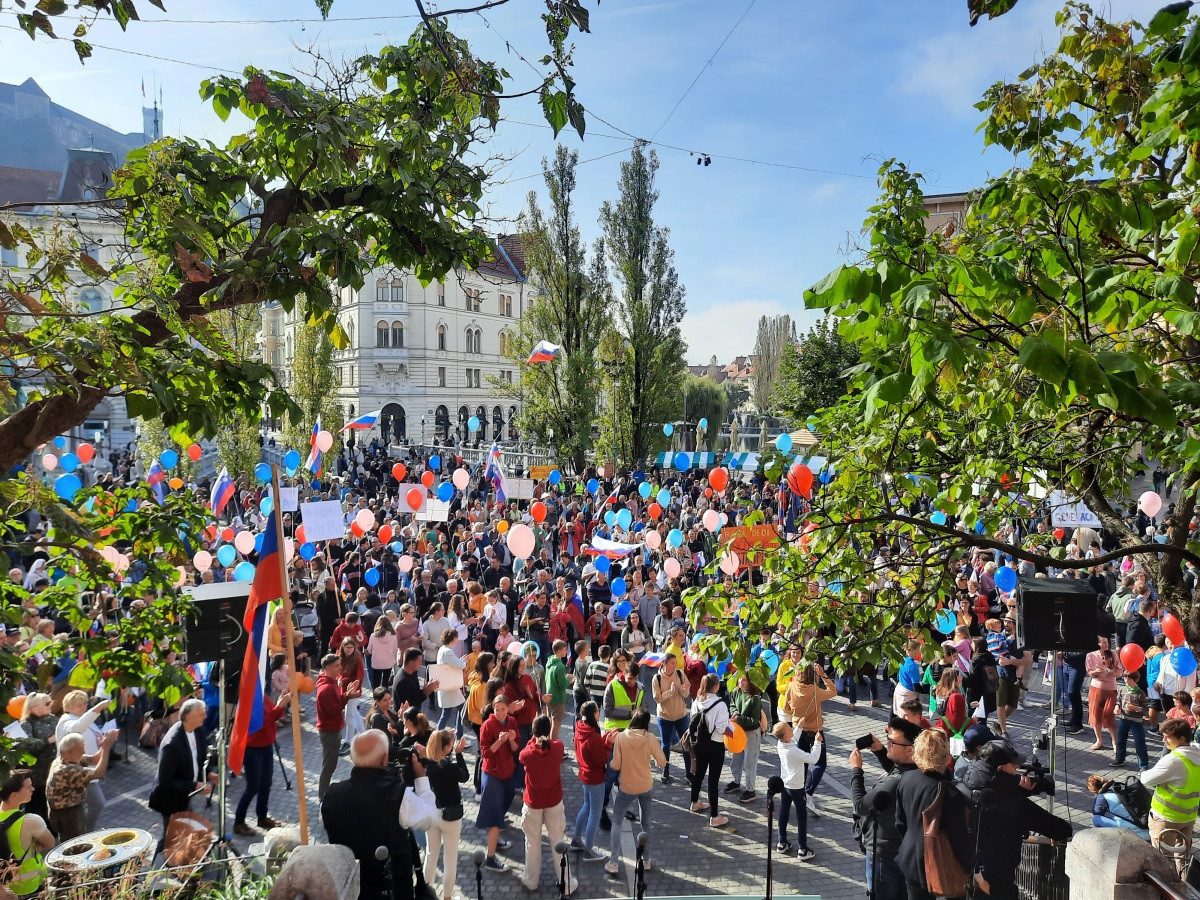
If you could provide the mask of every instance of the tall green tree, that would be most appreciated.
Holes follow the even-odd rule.
[[[701,433],[697,426],[697,449],[701,443],[710,451],[716,449],[716,438],[725,420],[727,408],[727,398],[724,390],[710,379],[696,376],[689,373],[685,375],[682,390],[682,402],[680,411],[689,427],[696,426],[703,419],[707,420],[707,428]]]
[[[799,343],[789,342],[780,363],[779,376],[774,390],[773,403],[775,409],[797,425],[819,411],[837,403],[846,394],[851,368],[859,362],[859,352],[856,345],[845,340],[838,331],[836,321],[826,315],[816,323]]]
[[[760,316],[754,352],[752,397],[759,413],[771,412],[773,395],[779,379],[781,364],[788,350],[796,345],[796,332],[794,323],[789,315]]]
[[[523,433],[533,433],[541,443],[552,445],[557,458],[569,461],[574,472],[582,472],[593,445],[593,425],[600,383],[597,350],[606,327],[611,291],[606,270],[603,242],[597,241],[589,258],[578,228],[574,199],[578,154],[559,145],[552,163],[543,159],[542,167],[550,209],[544,214],[535,192],[530,192],[520,226],[529,278],[536,294],[521,320],[520,332],[507,346],[507,355],[523,373],[519,384],[493,380],[494,386],[510,396],[522,397],[520,425]],[[544,339],[562,347],[558,360],[547,364],[524,364],[533,346]]]
[[[337,393],[338,386],[333,361],[334,346],[326,331],[318,326],[302,322],[297,324],[295,331],[295,346],[288,389],[297,410],[288,414],[284,429],[285,442],[289,448],[301,449],[309,447],[312,429],[319,416],[322,429],[334,434],[335,442],[330,452],[336,454],[340,446],[340,429],[343,423],[343,416]]]
[[[258,424],[255,419],[244,416],[236,416],[225,422],[216,435],[216,446],[220,462],[236,478],[242,473],[250,473],[262,457]],[[234,359],[250,359],[259,352],[257,334],[261,327],[261,318],[258,308],[245,306],[226,310],[221,310],[214,314],[213,320]]]
[[[668,229],[654,224],[653,209],[659,195],[654,184],[659,163],[655,152],[645,153],[641,144],[636,144],[629,160],[622,163],[616,203],[604,202],[599,217],[611,268],[617,287],[616,317],[619,330],[629,343],[627,382],[629,394],[630,440],[628,463],[640,462],[664,442],[658,425],[673,415],[682,382],[686,345],[680,333],[680,322],[686,310],[683,286],[679,283]]]
[[[602,334],[598,351],[600,387],[594,414],[597,435],[595,458],[598,463],[614,462],[620,467],[628,467],[631,458],[632,430],[631,406],[632,391],[630,375],[632,371],[632,352],[629,341],[615,328],[609,327]]]
[[[726,407],[728,412],[736,412],[750,398],[750,391],[741,380],[728,379],[720,384],[726,395]]]

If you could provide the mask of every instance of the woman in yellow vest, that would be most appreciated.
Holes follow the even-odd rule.
[[[21,806],[29,802],[33,795],[33,782],[27,771],[11,775],[0,789],[0,824],[13,857],[6,878],[8,888],[18,896],[32,895],[40,889],[45,875],[43,853],[54,847],[56,841],[41,816],[21,811]]]
[[[1168,751],[1153,767],[1141,773],[1139,778],[1146,787],[1153,789],[1148,828],[1153,846],[1159,848],[1164,832],[1175,831],[1181,835],[1187,851],[1176,859],[1182,875],[1182,863],[1190,862],[1192,834],[1200,803],[1200,749],[1192,744],[1193,730],[1184,719],[1168,719],[1162,723],[1161,734]],[[1167,844],[1173,848],[1177,843],[1168,839]]]

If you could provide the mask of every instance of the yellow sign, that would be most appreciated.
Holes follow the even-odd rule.
[[[529,468],[529,477],[535,480],[543,480],[549,477],[550,473],[557,467],[553,465],[534,465]]]

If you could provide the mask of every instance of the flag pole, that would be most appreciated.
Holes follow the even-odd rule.
[[[301,732],[298,674],[296,663],[292,609],[288,587],[285,539],[283,535],[279,467],[273,464],[271,468],[272,472],[273,515],[277,534],[279,538],[278,556],[280,569],[281,599],[285,613],[285,630],[284,641],[289,671],[288,680],[299,815],[300,843],[304,845],[308,844],[308,821]]]

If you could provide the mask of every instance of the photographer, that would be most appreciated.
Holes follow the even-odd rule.
[[[1015,876],[1024,839],[1030,833],[1040,834],[1057,841],[1069,840],[1073,832],[1069,822],[1051,814],[1031,800],[1031,792],[1036,788],[1045,788],[1035,779],[1019,773],[1020,756],[1011,745],[1003,741],[992,741],[980,749],[980,760],[991,773],[988,798],[983,800],[979,812],[981,838],[979,842],[977,867],[991,897],[1000,900],[1018,897]]]
[[[348,779],[329,786],[321,803],[321,817],[330,841],[350,848],[360,864],[360,897],[378,897],[384,895],[391,883],[393,900],[411,900],[414,896],[414,868],[419,862],[411,829],[428,830],[438,813],[420,758],[414,753],[405,767],[414,780],[411,788],[405,786],[404,779],[388,771],[388,740],[382,732],[372,729],[355,736],[351,748],[352,770]],[[388,847],[389,855],[385,863],[376,860],[375,853],[380,845]]]

